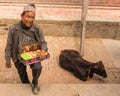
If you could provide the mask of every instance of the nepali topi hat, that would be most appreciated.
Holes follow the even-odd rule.
[[[34,4],[29,4],[25,6],[23,10],[23,12],[29,11],[34,12],[36,11],[36,8]]]

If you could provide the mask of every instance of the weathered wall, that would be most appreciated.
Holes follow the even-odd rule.
[[[80,36],[81,32],[81,21],[49,21],[45,22],[47,21],[41,21],[43,22],[39,23],[42,28],[43,28],[44,32],[46,35],[65,36]],[[110,23],[106,22],[90,21],[88,21],[87,24],[87,28],[86,37],[89,38],[103,38],[118,39],[120,40],[120,22],[108,22]]]
[[[57,7],[53,6],[52,7],[48,5],[47,6],[42,6],[42,8],[40,4],[40,8],[38,5],[37,8],[37,20],[42,20],[39,22],[40,21],[36,21],[39,23],[43,30],[45,35],[49,35],[66,36],[79,36],[81,31],[80,22],[80,17],[81,9],[77,7],[65,7],[65,8],[61,6]],[[87,23],[87,28],[86,37],[97,37],[106,38],[119,39],[120,41],[120,25],[119,21],[117,21],[120,17],[119,13],[119,9],[115,10],[116,9],[108,11],[107,9],[102,9],[94,10],[94,8],[88,10],[88,15],[89,19]],[[20,19],[20,13],[22,10],[23,9],[23,5],[19,5],[19,3],[14,6],[12,4],[8,6],[9,5],[5,5],[1,4],[0,7],[0,12],[2,13],[0,16],[1,17],[0,24],[0,34],[7,34],[8,30],[8,27],[12,25],[12,24],[16,22],[16,19]],[[107,1],[109,5],[111,0],[97,0],[95,4],[99,1],[99,4],[106,1]],[[71,1],[77,2],[79,0],[64,0],[64,2]],[[113,17],[110,16],[108,15],[112,13],[110,12],[114,12],[114,16]],[[41,1],[43,0],[33,0],[35,1],[33,2]],[[63,0],[59,0],[56,2],[63,2]],[[118,1],[118,4],[120,4],[118,0],[114,0],[115,1],[117,2]],[[91,0],[91,2],[95,2],[95,0]],[[94,20],[92,20],[90,18],[91,16]],[[10,19],[8,20],[1,20],[4,19]],[[18,0],[13,0],[15,1],[17,2]],[[45,0],[43,1],[47,2],[47,0]],[[9,0],[4,0],[7,1],[11,1]],[[50,0],[53,1],[55,2],[55,0]],[[111,17],[112,18],[112,21],[111,21]],[[23,1],[21,0],[19,0],[19,1]],[[26,0],[27,3],[28,0]],[[57,20],[59,21],[54,21]],[[72,20],[74,21],[69,21]],[[113,20],[115,19],[115,21]],[[113,21],[115,22],[111,22]],[[103,18],[104,17],[106,18]],[[11,19],[13,20],[10,20]],[[52,21],[49,21],[50,20]],[[65,21],[62,21],[63,20]]]
[[[34,3],[32,2],[37,3],[41,3],[39,2],[46,3],[68,3],[81,4],[82,0],[0,0],[0,2],[22,2],[26,3],[30,2],[29,3],[31,2]],[[90,5],[98,5],[111,6],[120,6],[120,0],[89,0]]]
[[[92,5],[99,5],[112,6],[120,6],[120,0],[89,0],[91,6]]]
[[[37,22],[41,27],[42,28],[45,35],[56,36],[80,36],[81,28],[80,24],[82,23],[79,21],[37,21]],[[110,23],[106,22],[91,21],[87,22],[87,28],[86,37],[89,38],[105,38],[116,39],[120,40],[120,22],[108,22]],[[5,34],[9,33],[8,32],[8,27],[17,22],[15,19],[15,21],[13,20],[0,20],[0,35]]]

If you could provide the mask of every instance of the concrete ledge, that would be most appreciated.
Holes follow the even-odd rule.
[[[75,36],[80,37],[81,31],[81,21],[63,21],[47,20],[37,20],[36,22],[40,25],[45,35],[50,36]],[[118,22],[113,22],[97,21],[87,21],[87,28],[86,37],[89,38],[104,38],[115,39],[120,40],[120,23]],[[8,32],[8,30],[9,26],[10,26],[15,23],[19,21],[20,20],[12,20],[8,19],[2,20],[0,18],[0,35],[5,34],[9,33]]]
[[[40,88],[40,93],[36,96],[120,96],[120,85],[118,84],[101,84],[103,85],[99,84],[42,84]],[[0,90],[1,96],[34,96],[31,90],[31,89],[30,85],[18,84],[0,84]]]

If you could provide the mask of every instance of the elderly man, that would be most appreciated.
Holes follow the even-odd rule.
[[[37,42],[40,47],[41,51],[40,54],[43,58],[45,56],[45,52],[48,50],[46,41],[45,40],[44,36],[41,29],[34,23],[35,19],[35,14],[36,8],[34,4],[29,4],[24,7],[23,12],[21,15],[21,21],[16,24],[15,24],[9,28],[8,39],[7,37],[7,42],[5,50],[5,54],[6,66],[7,68],[11,68],[11,63],[10,61],[12,57],[12,59],[16,68],[17,68],[18,73],[22,83],[26,83],[30,84],[30,82],[27,73],[26,69],[26,65],[21,62],[21,58],[20,56],[22,48],[22,45],[31,43],[36,42]],[[36,62],[38,63],[31,64],[30,67],[32,70],[32,74],[33,78],[32,83],[32,90],[34,94],[38,94],[39,90],[38,81],[38,79],[41,73],[42,68],[41,63],[42,62]]]

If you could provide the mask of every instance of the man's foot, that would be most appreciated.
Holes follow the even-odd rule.
[[[32,91],[34,95],[37,95],[39,93],[40,87],[36,84],[32,84]]]

